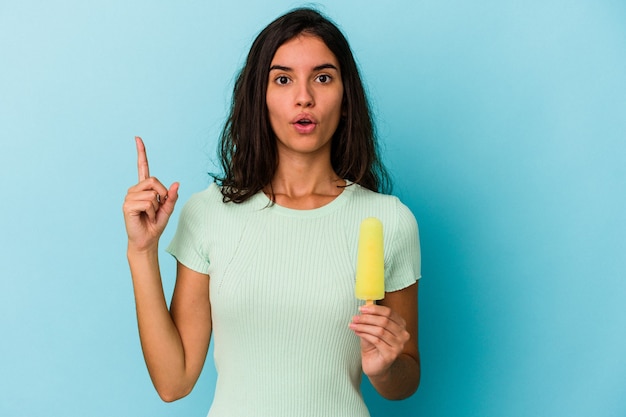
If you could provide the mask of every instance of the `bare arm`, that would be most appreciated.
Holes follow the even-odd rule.
[[[371,383],[382,396],[388,399],[395,400],[407,398],[417,390],[420,380],[420,359],[418,347],[418,326],[417,305],[418,285],[417,283],[402,290],[385,294],[385,298],[378,305],[362,307],[360,315],[354,317],[351,327],[361,339],[362,361],[364,373],[369,377]]]
[[[176,284],[170,310],[168,310],[163,291],[158,261],[158,241],[173,211],[178,195],[178,184],[174,184],[167,190],[156,178],[150,177],[145,149],[142,140],[137,137],[139,183],[129,189],[124,205],[124,214],[128,238],[128,259],[133,282],[140,339],[148,370],[157,391],[163,400],[172,401],[187,395],[193,387],[201,371],[207,353],[211,331],[211,317],[209,297],[209,277],[178,264]]]
[[[193,388],[201,372],[209,346],[211,331],[211,312],[209,298],[209,277],[189,269],[178,262],[176,283],[170,310],[168,311],[163,292],[156,256],[149,254],[137,254],[129,251],[128,257],[133,281],[140,339],[146,364],[155,388],[162,399],[169,402],[186,396]]]

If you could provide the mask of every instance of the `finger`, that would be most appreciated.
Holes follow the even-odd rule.
[[[407,334],[409,333],[404,329],[395,325],[382,326],[377,324],[359,323],[355,323],[351,327],[355,332],[362,333],[366,333],[384,340],[389,344],[404,343]]]
[[[128,194],[126,200],[129,201],[149,201],[152,205],[155,211],[159,210],[160,204],[159,204],[161,199],[157,191],[153,190],[146,190],[144,191],[140,191]]]
[[[129,218],[136,216],[140,217],[144,215],[148,217],[151,222],[155,222],[156,218],[156,212],[154,206],[152,202],[147,200],[130,200],[125,202],[124,207],[124,211],[125,217]]]
[[[395,350],[393,344],[389,340],[367,332],[361,332],[355,331],[355,334],[363,341],[369,344],[373,348],[381,352],[386,352],[384,353],[390,352]]]
[[[365,320],[371,320],[370,323],[383,323],[390,322],[394,323],[400,327],[405,327],[406,323],[403,317],[394,311],[389,308],[385,306],[373,305],[362,305],[359,310],[361,314],[360,316]]]
[[[394,340],[403,341],[408,333],[403,324],[399,324],[387,317],[361,314],[361,315],[354,316],[350,326],[355,332],[366,333],[388,340],[390,343],[394,343]]]
[[[161,209],[165,212],[168,217],[173,213],[175,205],[178,199],[179,183],[175,182],[170,187],[165,196],[161,198]]]
[[[170,186],[170,187],[167,193],[162,201],[163,207],[169,214],[171,214],[178,199],[178,192],[180,185],[177,181]]]
[[[398,354],[403,351],[404,347],[410,336],[407,332],[402,332],[399,334],[394,334],[384,329],[374,326],[352,325],[350,327],[354,332],[362,341],[374,346],[377,350],[382,351],[393,352],[393,354]]]
[[[153,205],[152,202],[147,202],[150,203],[146,208],[145,213],[147,216],[150,222],[155,223],[156,223],[157,219],[157,211],[155,210]]]
[[[138,176],[140,182],[149,178],[150,176],[149,172],[149,168],[145,146],[141,138],[137,136],[135,138],[136,142],[137,154],[138,160],[137,158]]]
[[[151,177],[133,186],[128,189],[128,195],[138,193],[145,191],[152,191],[160,196],[159,198],[162,202],[168,194],[167,188],[155,177]]]
[[[354,331],[359,334],[368,334],[382,339],[386,339],[393,338],[395,329],[390,329],[381,325],[368,323],[358,319],[357,317],[350,323],[349,327]]]

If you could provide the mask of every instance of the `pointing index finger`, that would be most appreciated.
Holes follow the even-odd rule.
[[[136,142],[137,152],[137,158],[138,176],[140,182],[150,177],[147,156],[144,143],[140,137],[136,136],[135,138]]]

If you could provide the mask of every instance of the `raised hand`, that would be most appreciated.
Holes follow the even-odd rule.
[[[179,183],[173,183],[168,189],[154,177],[150,177],[148,161],[144,144],[140,137],[136,137],[137,157],[137,163],[139,182],[128,190],[123,206],[124,218],[129,241],[129,249],[142,251],[156,248],[160,237],[173,211],[178,195]]]
[[[410,340],[410,335],[406,328],[406,324],[403,318],[388,307],[379,305],[365,305],[361,307],[361,314],[353,317],[350,327],[361,340],[362,369],[365,374],[370,377],[376,377],[384,375],[403,351],[406,343]]]

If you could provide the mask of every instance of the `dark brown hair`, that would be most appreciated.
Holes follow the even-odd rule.
[[[245,64],[235,82],[230,113],[220,137],[219,155],[224,176],[214,176],[217,183],[221,185],[224,202],[232,201],[236,203],[242,203],[272,182],[278,163],[276,139],[269,121],[266,99],[270,66],[276,51],[284,43],[303,33],[319,37],[333,53],[339,62],[344,90],[342,117],[331,142],[331,164],[338,176],[377,192],[389,192],[391,187],[389,175],[380,160],[371,112],[355,60],[347,40],[335,24],[314,9],[300,8],[283,15],[271,23],[257,36],[250,50]]]

